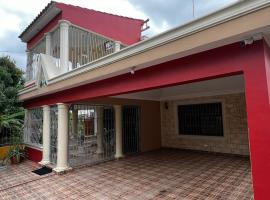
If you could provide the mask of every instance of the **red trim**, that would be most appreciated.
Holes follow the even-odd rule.
[[[24,148],[26,149],[26,151],[27,159],[28,159],[35,162],[40,162],[42,159],[42,152],[43,151],[39,150],[29,147]]]

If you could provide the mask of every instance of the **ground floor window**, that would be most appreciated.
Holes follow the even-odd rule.
[[[177,110],[178,116],[178,124],[179,134],[182,135],[189,135],[212,136],[223,136],[223,130],[222,107],[222,103],[204,103],[202,104],[179,105],[178,106]]]

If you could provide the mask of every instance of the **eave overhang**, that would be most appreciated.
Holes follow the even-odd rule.
[[[22,41],[23,42],[27,43],[30,40],[41,30],[55,17],[61,12],[61,8],[60,10],[56,5],[56,2],[52,1],[40,12],[40,13],[25,30],[21,33],[19,37]]]

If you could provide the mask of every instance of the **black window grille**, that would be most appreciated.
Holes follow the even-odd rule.
[[[213,136],[223,136],[223,129],[222,108],[222,104],[220,103],[206,103],[204,104],[181,105],[178,106],[178,120],[179,134],[184,135],[192,135]]]

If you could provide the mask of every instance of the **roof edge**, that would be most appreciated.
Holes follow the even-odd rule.
[[[61,12],[61,9],[60,9],[56,6],[57,2],[53,1],[47,4],[47,5],[38,15],[25,29],[19,36],[19,37],[23,42],[27,42],[37,33],[48,24],[51,19],[52,19]]]

